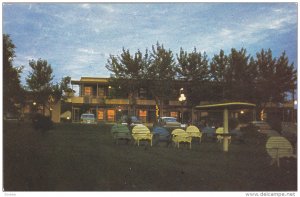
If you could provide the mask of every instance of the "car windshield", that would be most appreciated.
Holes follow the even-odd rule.
[[[94,115],[92,114],[86,114],[82,115],[82,118],[87,119],[93,119],[94,117]]]
[[[163,120],[166,122],[177,122],[176,118],[164,118]]]
[[[134,122],[138,121],[138,118],[134,116],[133,117],[132,115],[131,120]]]

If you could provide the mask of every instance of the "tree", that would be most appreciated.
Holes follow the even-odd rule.
[[[164,101],[171,97],[173,93],[172,88],[174,85],[175,73],[176,75],[175,68],[175,61],[171,50],[166,50],[163,45],[158,44],[157,42],[156,46],[152,46],[152,52],[150,56],[150,63],[146,65],[144,74],[147,81],[147,85],[149,90],[154,98],[159,109],[160,115],[161,117],[163,114],[163,109]]]
[[[223,50],[220,50],[219,54],[218,55],[214,55],[211,62],[210,63],[210,72],[212,83],[213,91],[211,96],[211,100],[224,100],[229,97],[228,96],[228,92],[227,83],[228,79],[227,78],[227,74],[229,67],[229,63],[228,56],[226,56]]]
[[[177,54],[178,65],[176,67],[176,71],[178,75],[179,79],[183,80],[185,83],[184,92],[186,93],[187,97],[187,102],[191,104],[193,106],[199,104],[200,100],[205,100],[207,96],[207,94],[198,94],[201,92],[205,92],[205,87],[209,84],[207,83],[206,83],[209,79],[208,61],[206,53],[197,52],[196,48],[190,53],[188,53],[181,48],[180,51],[179,55]]]
[[[139,50],[133,55],[131,55],[130,51],[123,48],[123,53],[119,56],[115,56],[111,55],[105,67],[115,75],[109,79],[113,85],[115,90],[118,90],[122,92],[128,92],[129,101],[132,107],[133,115],[135,115],[135,107],[136,103],[135,99],[137,95],[139,88],[142,87],[142,82],[144,78],[144,70],[148,61],[149,63],[148,56],[148,52],[146,51],[144,56]]]
[[[53,90],[53,86],[52,81],[54,76],[52,74],[53,71],[51,66],[46,60],[38,59],[37,61],[33,60],[29,61],[29,66],[30,66],[32,70],[26,79],[26,82],[29,89],[31,91],[37,105],[42,105],[43,107],[43,113],[45,116],[45,108],[48,107],[50,111],[49,101],[50,103],[53,98],[52,96]]]
[[[228,58],[229,65],[226,79],[227,80],[228,88],[230,91],[229,98],[240,101],[251,101],[251,99],[249,99],[253,96],[254,90],[254,85],[253,81],[255,81],[255,79],[254,70],[250,66],[249,61],[250,63],[250,55],[247,55],[246,49],[242,48],[239,52],[235,48],[231,49],[231,53]],[[253,66],[252,63],[251,66]]]
[[[23,93],[22,88],[20,82],[20,75],[22,71],[22,67],[17,68],[13,66],[13,60],[15,56],[15,50],[14,52],[15,47],[9,35],[5,34],[3,34],[3,111],[6,112],[16,112],[17,110],[15,104],[21,102],[23,98],[22,98]]]
[[[278,59],[273,58],[272,51],[269,49],[266,51],[262,49],[261,52],[256,54],[256,58],[255,62],[257,67],[258,76],[256,82],[256,103],[259,109],[264,109],[268,102],[278,103],[283,102],[287,92],[293,91],[295,86],[296,86],[296,82],[297,78],[296,71],[293,64],[289,64],[289,61],[284,51]]]

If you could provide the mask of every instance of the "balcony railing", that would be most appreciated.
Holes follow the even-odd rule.
[[[76,104],[80,104],[84,103],[84,97],[72,97],[71,100],[71,102]]]
[[[155,100],[145,100],[137,99],[136,102],[137,105],[156,105],[156,104]]]
[[[169,101],[169,105],[172,106],[179,106],[182,104],[178,101],[174,100],[172,101],[173,100]]]
[[[120,105],[124,105],[129,104],[129,100],[127,99],[105,99],[105,104],[111,104]]]
[[[107,99],[96,97],[70,97],[67,102],[71,102],[75,104],[100,104],[117,105],[126,105],[130,104],[129,99]],[[155,106],[156,104],[155,100],[151,100],[137,99],[136,102],[137,105],[144,105]],[[181,106],[181,104],[180,102],[175,100],[168,101],[170,106]]]

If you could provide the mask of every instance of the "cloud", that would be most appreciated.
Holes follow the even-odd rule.
[[[297,6],[284,4],[241,4],[195,3],[149,4],[145,3],[139,4],[126,3],[122,4],[101,3],[77,4],[35,4],[24,4],[5,4],[3,14],[3,24],[4,32],[12,35],[13,40],[16,45],[16,62],[28,65],[28,58],[32,56],[32,59],[41,58],[48,60],[54,68],[56,76],[68,75],[77,78],[84,75],[89,76],[110,76],[105,66],[109,54],[118,55],[122,52],[122,46],[134,53],[139,48],[142,52],[147,48],[151,50],[152,45],[155,45],[157,41],[172,50],[175,55],[181,47],[190,52],[195,47],[200,51],[206,51],[210,57],[221,49],[225,50],[234,47],[252,47],[261,48],[266,46],[266,41],[277,43],[278,47],[284,48],[274,37],[295,32],[297,28]],[[293,43],[287,36],[283,43]]]

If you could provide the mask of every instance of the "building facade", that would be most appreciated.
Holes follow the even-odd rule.
[[[72,122],[76,122],[80,121],[80,115],[83,113],[93,113],[97,117],[97,121],[116,122],[124,115],[133,115],[138,117],[145,123],[153,123],[157,117],[157,106],[155,100],[151,98],[145,88],[140,88],[134,98],[134,103],[130,103],[130,101],[126,95],[121,98],[115,95],[115,90],[111,85],[108,78],[83,77],[79,80],[72,80],[71,82],[73,90],[75,85],[79,87],[78,96],[74,96],[66,100],[71,104],[72,118]],[[164,102],[162,114],[164,116],[171,116],[180,119],[182,118],[182,113],[185,122],[190,118],[191,108],[185,103],[181,102],[178,100],[180,93],[180,86],[179,86],[177,95],[175,94],[173,98]]]
[[[84,113],[94,113],[98,123],[99,122],[116,122],[120,120],[123,115],[133,115],[139,118],[144,123],[154,123],[158,116],[158,107],[155,101],[147,91],[147,87],[139,89],[134,97],[134,101],[130,101],[128,93],[123,92],[122,96],[118,95],[109,80],[109,78],[99,77],[81,77],[81,80],[71,80],[72,88],[74,90],[76,85],[78,90],[78,95],[69,97],[64,104],[68,104],[72,122],[80,122],[80,116]],[[172,95],[169,98],[171,99],[163,101],[163,109],[159,114],[162,116],[169,116],[177,118],[179,122],[188,123],[196,123],[212,116],[222,118],[222,113],[218,112],[208,112],[196,110],[193,108],[196,106],[189,106],[187,102],[180,102],[179,98],[184,84],[177,81]],[[266,110],[262,116],[263,119],[269,119],[273,116],[279,117],[280,121],[295,121],[296,113],[292,102],[287,102],[280,106],[268,104]],[[253,111],[230,111],[230,118],[246,119],[245,121],[253,120],[257,118],[253,115]],[[63,113],[67,110],[62,110],[59,112]],[[203,103],[210,103],[208,101]]]

